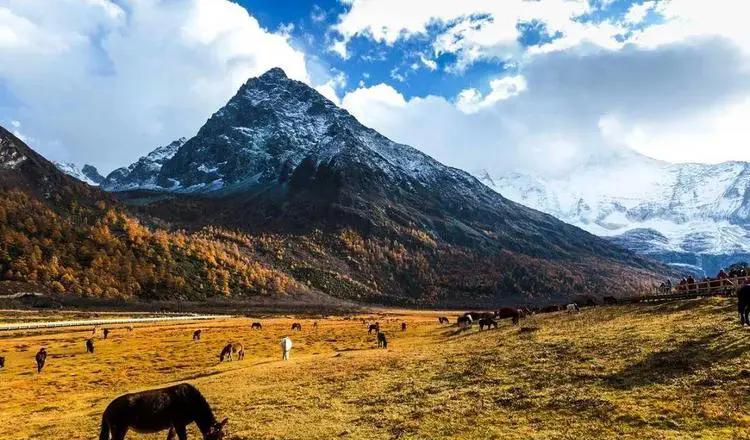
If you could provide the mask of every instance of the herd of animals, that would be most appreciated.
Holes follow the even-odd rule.
[[[113,400],[103,412],[99,440],[124,440],[128,430],[143,433],[153,433],[168,430],[167,440],[187,440],[187,425],[195,422],[205,440],[220,440],[224,438],[228,418],[218,421],[207,401],[195,387],[189,384],[180,384],[175,386],[122,395]],[[508,319],[516,326],[520,320],[532,314],[564,311],[577,314],[580,310],[578,303],[569,304],[532,308],[526,307],[522,308],[504,307],[492,312],[467,312],[457,317],[456,322],[460,332],[469,328],[476,322],[480,330],[498,328],[498,321]],[[737,289],[738,307],[741,325],[750,325],[750,283]],[[230,342],[220,351],[219,362],[244,359],[244,346],[240,343]],[[362,319],[368,330],[368,334],[376,333],[378,347],[386,349],[388,345],[386,334],[382,332],[379,321],[372,323]],[[285,336],[280,342],[283,360],[288,360],[293,345],[290,336]],[[47,358],[46,348],[42,347],[35,356],[38,374],[42,372]],[[86,353],[95,353],[94,337],[85,340]],[[200,341],[203,331],[197,328],[192,335],[193,341]],[[263,329],[261,322],[253,322],[250,329],[258,331]],[[451,324],[448,317],[441,315],[438,319],[439,324]],[[296,321],[291,327],[291,331],[302,331],[302,325]],[[108,339],[110,329],[103,329],[101,338]],[[0,369],[5,368],[5,358],[0,356]],[[407,331],[407,322],[401,322],[401,331]],[[317,329],[319,324],[315,321],[312,328]],[[95,326],[92,337],[99,331]],[[605,305],[612,302],[604,300]],[[133,327],[127,327],[131,332]]]

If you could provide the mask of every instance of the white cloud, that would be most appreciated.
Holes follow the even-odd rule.
[[[477,60],[485,58],[505,59],[518,55],[522,50],[517,41],[520,35],[519,23],[536,21],[544,24],[549,34],[560,32],[566,36],[577,35],[578,40],[586,38],[580,34],[596,33],[595,25],[577,23],[576,18],[592,10],[587,2],[582,0],[544,0],[534,1],[520,0],[488,1],[484,0],[438,1],[425,2],[417,0],[352,0],[350,9],[339,17],[339,22],[332,28],[344,38],[336,42],[336,51],[344,50],[348,41],[357,36],[366,36],[381,43],[392,44],[399,40],[426,34],[430,25],[439,24],[444,28],[434,40],[435,53],[456,53],[459,57],[455,70],[461,70]]]
[[[483,94],[475,89],[465,89],[454,101],[434,96],[407,99],[391,86],[383,84],[368,88],[360,88],[343,97],[343,106],[365,123],[397,141],[416,146],[449,165],[470,170],[486,168],[494,172],[527,171],[542,173],[566,173],[581,164],[629,148],[664,160],[711,162],[731,159],[750,160],[750,130],[745,122],[750,111],[750,75],[743,65],[744,59],[726,39],[712,38],[684,44],[675,44],[649,49],[630,46],[617,51],[603,50],[582,52],[566,51],[541,54],[528,61],[520,75],[495,78],[490,83],[490,92]]]
[[[490,107],[498,102],[522,93],[527,87],[524,76],[516,75],[490,80],[490,92],[483,96],[478,90],[473,88],[464,90],[459,94],[456,104],[459,109],[466,113],[474,113],[482,109]]]
[[[304,54],[293,48],[286,35],[268,32],[241,6],[226,0],[187,0],[176,2],[149,0],[123,2],[108,0],[0,0],[0,60],[14,60],[0,63],[0,83],[18,104],[2,107],[1,119],[18,119],[24,121],[24,131],[39,142],[33,146],[51,158],[63,161],[90,162],[106,170],[125,164],[158,145],[195,133],[210,114],[224,104],[244,81],[278,65],[292,78],[309,81]]]
[[[632,5],[629,9],[624,18],[625,22],[632,24],[637,24],[642,22],[646,17],[649,11],[653,9],[656,3],[653,1],[647,1],[640,4],[636,3]]]

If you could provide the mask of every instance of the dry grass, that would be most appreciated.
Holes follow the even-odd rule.
[[[308,320],[301,320],[304,332],[291,335],[295,343],[291,362],[280,362],[278,338],[289,333],[291,318],[264,319],[264,331],[250,332],[251,319],[241,318],[197,324],[138,327],[132,332],[117,328],[107,341],[97,340],[97,354],[85,355],[83,343],[89,331],[72,331],[0,336],[0,350],[9,362],[0,377],[0,439],[48,438],[95,439],[100,415],[107,403],[119,394],[188,380],[203,391],[219,416],[230,417],[230,440],[262,439],[489,438],[530,439],[635,439],[750,438],[750,333],[738,326],[730,300],[718,299],[657,305],[607,307],[585,310],[578,315],[552,314],[527,319],[520,328],[505,324],[498,330],[457,333],[455,327],[437,326],[436,314],[406,312],[384,326],[391,339],[389,350],[377,350],[375,340],[358,320],[324,319],[316,332]],[[222,345],[231,339],[245,343],[246,360],[218,365],[217,356]],[[35,374],[33,356],[40,345],[46,345],[51,354],[43,374]],[[189,337],[198,326],[204,329],[202,342],[193,343]],[[164,439],[167,433],[149,436],[132,434],[129,438]],[[403,318],[410,326],[404,334],[398,328]],[[200,438],[193,429],[190,438]]]

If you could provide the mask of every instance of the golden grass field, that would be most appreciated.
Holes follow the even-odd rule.
[[[438,313],[395,311],[377,317],[389,337],[389,350],[377,349],[375,339],[360,321],[335,317],[318,320],[319,328],[313,331],[312,320],[283,317],[262,319],[264,330],[250,332],[251,318],[230,318],[203,323],[136,326],[133,332],[116,327],[108,340],[96,340],[96,354],[85,354],[84,343],[91,329],[42,331],[0,335],[0,355],[7,356],[7,367],[0,371],[0,439],[97,439],[101,412],[119,394],[186,381],[196,385],[210,401],[218,418],[230,417],[228,439],[436,439],[441,438],[506,439],[735,439],[750,438],[750,330],[739,327],[732,299],[710,299],[654,305],[631,305],[586,309],[574,316],[562,312],[527,318],[518,328],[504,322],[498,330],[457,332],[455,326],[438,326]],[[242,341],[247,349],[245,361],[218,364],[218,352],[227,341]],[[278,339],[290,333],[294,343],[291,360],[282,363]],[[50,354],[45,370],[37,375],[32,357],[43,344]],[[165,439],[167,434],[143,435],[130,432],[128,439]],[[302,322],[303,332],[291,334],[289,330],[292,321]],[[190,341],[193,329],[204,329],[201,342]],[[192,425],[189,438],[202,438]],[[402,320],[409,324],[406,332],[399,331]]]

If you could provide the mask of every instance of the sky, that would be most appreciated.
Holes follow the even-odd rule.
[[[750,2],[731,0],[463,0],[459,1],[379,0],[0,0],[0,123],[50,159],[97,166],[104,174],[180,137],[189,137],[250,78],[278,65],[291,77],[305,82],[367,124],[396,141],[411,144],[447,164],[471,171],[486,169],[495,175],[515,171],[565,175],[582,165],[634,151],[666,162],[715,162],[750,159],[750,33],[746,29]]]

